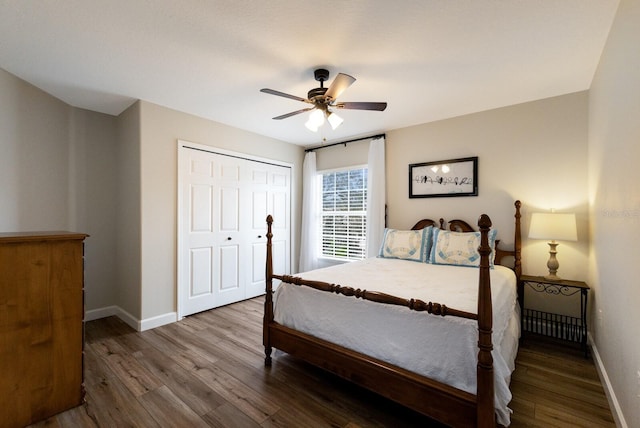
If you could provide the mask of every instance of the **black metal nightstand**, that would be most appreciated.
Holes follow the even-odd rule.
[[[587,308],[589,287],[585,282],[568,280],[548,280],[541,276],[521,275],[519,284],[521,301],[522,317],[522,331],[526,331],[569,341],[580,343],[586,357],[588,357],[587,334]],[[525,284],[535,292],[543,292],[555,295],[570,296],[580,293],[580,317],[575,317],[529,309],[524,306],[524,288]]]

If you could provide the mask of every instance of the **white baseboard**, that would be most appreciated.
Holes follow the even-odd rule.
[[[112,316],[117,316],[118,312],[119,312],[120,308],[116,306],[111,306],[107,307],[85,311],[85,315],[84,320],[87,321],[91,321]]]
[[[588,339],[591,346],[591,352],[597,371],[607,397],[612,414],[617,427],[624,428],[629,428],[625,420],[623,413],[612,386],[594,341],[590,333],[588,333]]]
[[[177,313],[173,312],[142,320],[138,319],[121,308],[117,306],[110,306],[106,307],[85,311],[85,321],[91,321],[115,315],[136,331],[143,331],[155,328],[164,325],[172,323],[177,321]]]
[[[161,315],[147,319],[141,321],[139,331],[143,331],[151,329],[175,322],[178,320],[176,312],[173,312]]]

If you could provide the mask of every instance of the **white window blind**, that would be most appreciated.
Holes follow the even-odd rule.
[[[367,167],[322,173],[322,207],[321,256],[329,258],[351,260],[358,260],[366,257],[366,224],[367,192]]]

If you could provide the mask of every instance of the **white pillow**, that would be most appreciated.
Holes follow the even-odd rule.
[[[480,244],[481,236],[481,232],[456,232],[438,229],[433,229],[432,246],[429,259],[429,263],[450,265],[469,266],[477,267],[480,263],[480,255],[478,251]],[[491,229],[488,236],[491,249],[491,253],[489,257],[491,268],[494,264],[495,238],[498,230]]]
[[[402,259],[421,262],[427,262],[429,251],[429,244],[431,235],[432,225],[420,230],[398,230],[385,228],[383,240],[378,257],[389,258]]]

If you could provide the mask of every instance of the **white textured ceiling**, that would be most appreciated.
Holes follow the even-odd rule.
[[[275,0],[47,0],[0,0],[0,67],[76,107],[116,115],[140,99],[291,143],[311,145],[350,138],[548,97],[589,89],[618,4],[618,0]],[[357,77],[357,81],[339,97],[339,101],[387,101],[389,106],[385,112],[340,110],[345,123],[333,132],[327,124],[316,134],[304,128],[307,113],[276,122],[270,118],[306,107],[304,103],[259,92],[263,86],[305,98],[308,90],[317,86],[312,71],[320,66],[331,70],[330,82],[339,71]]]

